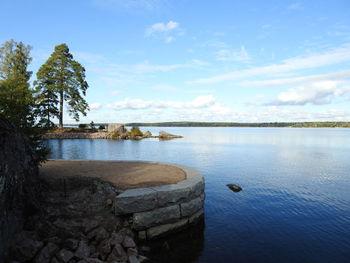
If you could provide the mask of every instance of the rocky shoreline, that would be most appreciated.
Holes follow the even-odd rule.
[[[136,240],[128,218],[117,216],[114,211],[112,197],[120,193],[113,185],[95,178],[87,178],[76,177],[63,179],[51,178],[42,178],[45,191],[42,203],[43,209],[41,213],[33,215],[26,220],[23,231],[17,234],[9,250],[9,256],[6,262],[29,262],[42,263],[46,262],[59,263],[86,263],[121,262],[139,263],[147,260],[135,243]]]
[[[126,133],[116,134],[110,132],[104,131],[99,131],[97,132],[75,132],[57,133],[49,132],[42,135],[42,139],[98,139],[121,140],[139,140],[149,138],[158,138],[161,140],[168,140],[178,138],[183,138],[182,136],[170,134],[170,133],[163,132],[161,131],[158,136],[153,136],[150,132],[146,132],[141,135],[132,136],[132,135]]]

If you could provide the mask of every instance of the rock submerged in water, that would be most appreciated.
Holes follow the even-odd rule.
[[[234,184],[227,184],[226,186],[230,189],[235,192],[238,192],[242,190],[243,189],[239,186]]]
[[[170,139],[179,138],[183,138],[183,136],[171,134],[163,131],[160,131],[159,134],[158,138],[159,137],[161,139]]]

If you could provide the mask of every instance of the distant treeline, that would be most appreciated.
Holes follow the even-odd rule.
[[[160,122],[156,123],[128,123],[124,125],[129,126],[143,126],[166,127],[292,127],[299,128],[303,127],[308,128],[350,128],[350,122],[276,122],[254,123],[247,123],[225,122]]]

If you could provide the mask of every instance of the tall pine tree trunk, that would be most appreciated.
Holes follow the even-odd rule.
[[[59,128],[63,128],[63,91],[64,90],[60,91],[60,100],[59,115]]]
[[[51,128],[50,121],[50,108],[48,105],[47,112],[47,126],[46,124],[48,130],[49,129]]]

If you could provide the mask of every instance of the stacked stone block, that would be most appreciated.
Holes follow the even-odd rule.
[[[133,223],[133,229],[137,231],[140,239],[153,239],[184,228],[196,223],[203,216],[204,210],[204,178],[195,170],[191,168],[183,166],[175,165],[186,173],[186,179],[175,184],[153,187],[134,189],[128,190],[116,197],[115,204],[115,209],[118,214],[123,215],[131,215]]]

